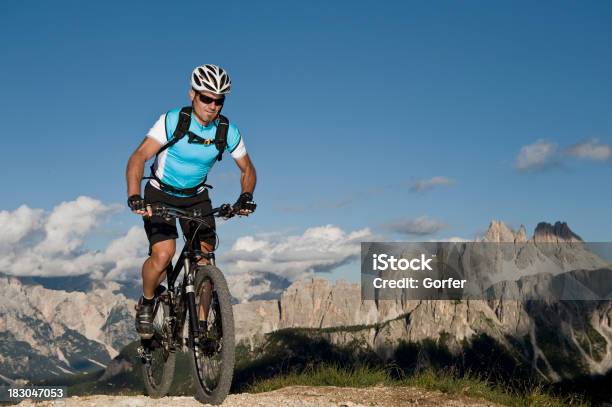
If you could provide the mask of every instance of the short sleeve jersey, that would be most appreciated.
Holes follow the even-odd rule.
[[[179,189],[192,188],[200,184],[204,180],[216,161],[218,150],[214,143],[209,145],[194,143],[189,143],[188,137],[184,136],[181,140],[157,156],[153,166],[156,175],[163,183]],[[147,136],[157,141],[161,146],[171,140],[177,125],[181,108],[170,111],[162,115],[148,132]],[[238,127],[230,121],[227,136],[227,144],[226,151],[230,152],[232,157],[236,160],[246,155],[246,149]],[[192,116],[189,131],[204,139],[214,140],[219,120],[215,120],[207,126],[203,126]],[[159,190],[161,185],[152,179],[151,184]]]

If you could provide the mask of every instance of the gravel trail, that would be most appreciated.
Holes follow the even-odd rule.
[[[452,396],[439,392],[407,387],[388,387],[378,386],[366,388],[326,387],[292,386],[269,392],[256,394],[246,393],[228,395],[222,407],[254,407],[258,406],[307,407],[353,407],[372,406],[391,407],[402,406],[427,407],[442,406],[461,407],[465,406],[474,407],[496,407],[500,406],[493,403],[461,396]],[[28,400],[20,402],[19,407],[33,406],[42,407],[143,407],[200,407],[204,406],[190,397],[167,397],[160,399],[151,399],[145,396],[114,396],[96,395],[92,396],[71,397],[63,400],[53,401],[33,402]]]

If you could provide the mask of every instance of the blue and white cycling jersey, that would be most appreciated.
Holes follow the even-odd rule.
[[[164,183],[174,187],[182,189],[195,187],[203,181],[216,161],[218,151],[214,143],[207,145],[188,142],[188,135],[161,153],[156,159],[154,166],[155,175]],[[178,122],[180,107],[163,114],[149,131],[147,136],[157,141],[160,145],[164,145],[171,139]],[[236,161],[246,154],[246,149],[240,133],[238,127],[230,121],[227,136],[227,150]],[[207,126],[203,126],[192,116],[189,130],[198,136],[207,139],[214,140],[217,128],[218,120],[214,121]],[[157,189],[161,189],[158,182],[151,180],[151,184]],[[202,192],[203,187],[198,192]],[[178,196],[182,195],[172,194]]]

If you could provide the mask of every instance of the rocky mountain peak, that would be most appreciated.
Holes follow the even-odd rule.
[[[582,238],[573,232],[569,227],[566,222],[561,222],[557,221],[554,225],[546,222],[541,222],[536,226],[532,240],[535,242],[550,243],[573,242],[583,242]]]
[[[490,223],[487,231],[485,235],[484,240],[488,242],[514,242],[516,238],[515,232],[507,226],[504,222],[493,219]]]
[[[565,222],[556,221],[554,225],[547,222],[540,222],[536,227],[533,235],[530,241],[538,243],[552,243],[575,242],[583,242],[582,238],[573,232]],[[521,224],[517,233],[503,222],[493,219],[490,223],[483,240],[486,242],[509,243],[523,243],[527,242],[526,231],[525,226]]]
[[[526,235],[526,231],[525,226],[521,224],[518,232],[516,236],[515,242],[518,243],[525,243],[527,240]]]

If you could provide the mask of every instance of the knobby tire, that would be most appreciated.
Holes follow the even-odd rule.
[[[168,393],[174,377],[175,370],[176,354],[174,350],[166,351],[161,346],[161,338],[164,332],[159,332],[158,328],[165,326],[166,322],[164,320],[165,316],[169,315],[169,306],[160,301],[155,309],[154,318],[155,331],[152,339],[142,340],[142,344],[148,344],[151,348],[153,359],[152,365],[142,362],[142,373],[144,385],[147,394],[152,398],[158,398],[165,397]],[[160,378],[151,377],[151,374]]]
[[[202,381],[198,368],[195,349],[190,349],[190,360],[196,393],[195,397],[199,402],[215,405],[221,404],[228,395],[231,385],[234,371],[235,355],[234,323],[230,292],[223,274],[215,265],[198,266],[195,278],[194,285],[196,296],[196,301],[199,305],[199,297],[205,280],[210,280],[213,285],[213,298],[209,312],[209,319],[215,306],[216,312],[220,313],[222,342],[220,353],[216,353],[216,357],[220,357],[220,372],[217,384],[214,389],[209,389]]]

